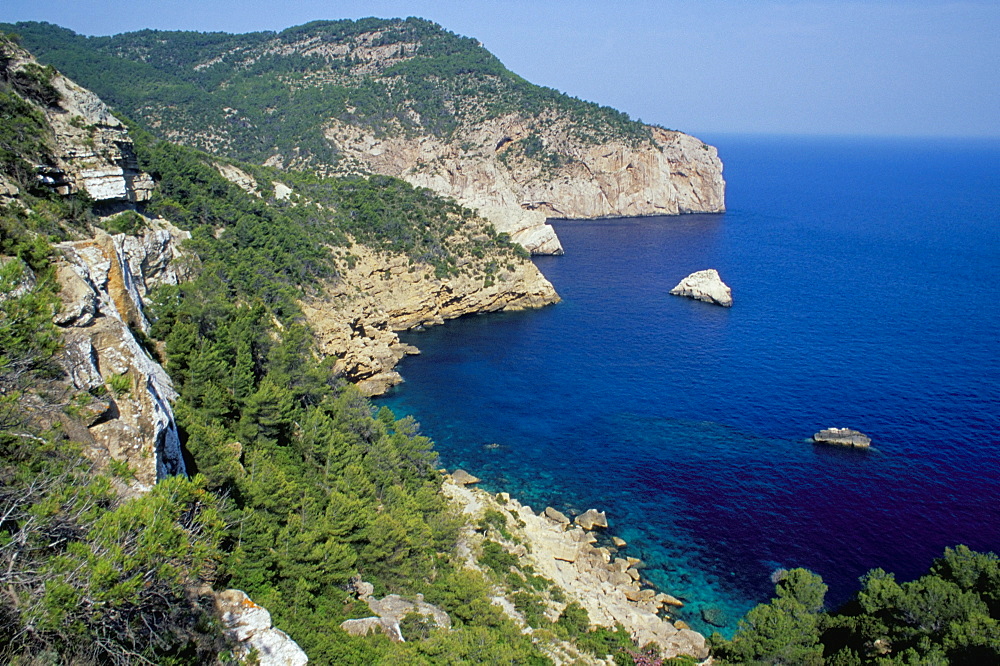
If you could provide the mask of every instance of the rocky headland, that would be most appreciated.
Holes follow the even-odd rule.
[[[356,244],[350,251],[351,259],[340,261],[340,279],[325,285],[320,295],[302,303],[303,312],[316,333],[319,348],[323,354],[337,358],[336,369],[358,385],[365,395],[379,395],[403,379],[393,368],[404,355],[418,353],[415,348],[400,342],[397,332],[421,326],[440,324],[446,320],[469,314],[529,309],[557,302],[559,298],[551,284],[530,261],[520,260],[502,266],[494,278],[485,280],[473,271],[475,260],[471,257],[460,275],[441,278],[436,276],[432,266],[410,263],[404,256],[387,255]]]
[[[222,156],[285,169],[307,169],[326,174],[380,174],[398,177],[471,207],[534,254],[560,254],[563,248],[546,218],[590,218],[723,212],[725,208],[723,167],[715,148],[688,134],[635,121],[620,112],[531,84],[508,69],[478,41],[456,35],[427,20],[409,19],[315,22],[270,35],[229,35],[225,41],[201,40],[188,33],[163,32],[154,50],[140,32],[119,35],[102,45],[51,26],[32,26],[27,38],[58,61],[67,39],[83,52],[116,60],[115,67],[135,68],[133,76],[118,85],[135,94],[119,96],[136,102],[123,110],[160,136]],[[176,76],[191,84],[186,98],[158,96],[176,84]],[[108,90],[107,80],[82,81]],[[204,46],[192,54],[192,41]]]

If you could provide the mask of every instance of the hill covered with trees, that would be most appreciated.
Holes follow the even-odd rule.
[[[0,24],[0,28],[17,34],[36,56],[92,90],[124,114],[161,136],[243,161],[262,163],[277,152],[297,156],[290,162],[301,166],[336,162],[337,156],[323,137],[324,123],[332,118],[371,129],[377,134],[398,132],[449,137],[458,130],[509,113],[537,117],[550,110],[567,116],[581,140],[595,142],[618,137],[634,143],[651,141],[650,128],[620,112],[531,84],[510,71],[476,40],[451,33],[432,22],[417,18],[383,20],[374,19],[319,21],[281,31],[244,34],[144,31],[105,37],[86,37],[47,23]]]
[[[159,137],[233,159],[287,169],[307,169],[321,175],[379,174],[397,177],[452,198],[481,214],[533,253],[561,253],[561,247],[545,217],[591,217],[716,212],[724,210],[722,167],[714,148],[684,134],[641,123],[616,110],[532,84],[507,69],[475,39],[456,35],[425,19],[374,19],[319,21],[281,31],[243,34],[143,31],[106,37],[86,37],[47,23],[0,24],[0,29],[16,32],[41,61],[53,66],[97,93],[118,111]]]

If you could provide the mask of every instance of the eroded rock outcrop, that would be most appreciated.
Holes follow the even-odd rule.
[[[587,610],[591,623],[609,628],[620,622],[639,644],[656,643],[666,658],[684,654],[704,660],[709,653],[705,638],[681,622],[671,622],[657,614],[666,606],[678,606],[682,603],[673,597],[644,586],[638,569],[643,565],[638,559],[616,557],[609,548],[594,546],[598,539],[581,527],[568,525],[550,512],[537,513],[502,492],[496,499],[481,489],[459,485],[446,478],[443,491],[469,519],[469,523],[476,523],[487,509],[515,516],[516,524],[508,520],[507,529],[514,531],[524,543],[513,546],[514,554],[531,564],[536,573],[549,579],[564,590],[569,600],[577,602]],[[478,536],[467,527],[459,549],[469,566],[477,566],[473,554]]]
[[[148,490],[157,479],[185,472],[179,438],[170,403],[176,396],[170,377],[136,337],[148,331],[149,324],[143,312],[143,299],[148,289],[157,284],[175,284],[187,274],[177,243],[189,235],[160,220],[149,220],[150,227],[138,236],[112,235],[99,231],[94,239],[57,244],[61,257],[56,266],[62,308],[54,320],[63,330],[64,348],[59,358],[75,389],[87,392],[104,406],[87,424],[84,441],[92,451],[104,452],[115,460],[127,462],[134,473],[136,490]]]
[[[408,616],[418,616],[425,624],[441,629],[450,629],[452,625],[451,619],[445,611],[423,600],[423,595],[419,594],[413,599],[407,599],[395,594],[391,594],[379,599],[372,596],[373,586],[367,582],[356,580],[354,584],[359,600],[364,601],[375,614],[371,617],[346,620],[339,626],[352,636],[364,636],[376,631],[382,632],[394,642],[406,642],[399,622]]]
[[[154,187],[153,178],[140,171],[126,126],[112,114],[108,106],[96,95],[57,72],[47,75],[27,51],[5,41],[0,47],[5,57],[4,76],[10,78],[27,69],[32,71],[34,77],[44,76],[56,94],[48,103],[29,99],[43,114],[51,129],[49,145],[50,153],[37,168],[39,181],[62,194],[83,191],[97,202],[140,202],[148,200]],[[0,195],[14,197],[20,192],[17,185],[0,174]]]
[[[302,666],[308,662],[307,654],[284,632],[273,626],[269,612],[255,603],[243,591],[232,589],[215,593],[216,605],[227,635],[239,644],[236,657],[243,660],[248,657],[252,648],[256,653],[257,662],[262,666]]]
[[[715,268],[694,272],[685,278],[668,293],[727,307],[731,307],[733,303],[731,289],[723,282]]]
[[[574,124],[555,114],[529,119],[513,113],[463,128],[448,141],[429,135],[414,137],[405,135],[379,136],[369,129],[334,121],[326,132],[327,139],[351,162],[363,170],[399,177],[417,186],[426,187],[474,209],[535,254],[562,254],[562,248],[552,228],[545,224],[546,218],[587,218],[656,215],[724,211],[724,183],[716,149],[689,135],[651,126],[651,141],[633,144],[622,140],[586,143],[576,138]],[[545,153],[559,156],[555,163],[522,158],[518,151],[519,141],[538,141]]]
[[[431,265],[411,264],[405,256],[383,254],[356,244],[351,250],[352,262],[341,267],[341,280],[327,285],[320,297],[303,302],[303,311],[316,333],[321,352],[338,358],[335,369],[354,382],[367,395],[377,395],[403,380],[393,368],[405,354],[417,353],[416,349],[400,342],[397,332],[423,325],[434,325],[466,314],[529,309],[557,302],[559,298],[552,286],[532,263],[522,260],[503,266],[492,280],[486,280],[469,270],[457,276],[437,278]]]

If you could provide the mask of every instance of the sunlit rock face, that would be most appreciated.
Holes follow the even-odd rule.
[[[547,218],[587,218],[668,215],[702,212],[713,213],[725,211],[722,165],[715,148],[684,133],[652,127],[650,142],[634,144],[619,140],[585,144],[573,138],[573,124],[555,117],[547,124],[515,115],[505,115],[459,131],[460,136],[446,141],[433,136],[377,136],[371,130],[335,121],[326,132],[327,139],[345,156],[368,171],[394,176],[452,198],[479,213],[534,254],[562,254],[562,247],[552,228],[544,223]],[[530,137],[537,137],[546,151],[562,157],[556,166],[523,157],[516,146]]]

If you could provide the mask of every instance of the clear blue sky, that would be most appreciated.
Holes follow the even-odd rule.
[[[318,19],[422,16],[452,31],[479,39],[512,70],[533,82],[626,111],[634,117],[695,133],[740,132],[767,133],[1000,137],[1000,1],[872,0],[865,2],[831,0],[663,1],[549,0],[298,0],[1,0],[0,21],[26,20],[48,21],[88,35],[106,35],[146,28],[239,32],[281,29]]]

